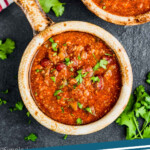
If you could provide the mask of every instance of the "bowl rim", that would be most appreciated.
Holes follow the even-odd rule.
[[[65,22],[57,23],[47,28],[43,31],[41,32],[33,38],[27,47],[22,57],[18,73],[18,80],[19,90],[23,101],[26,107],[32,116],[41,124],[51,130],[62,134],[75,135],[80,135],[92,133],[102,129],[110,124],[122,113],[126,106],[128,102],[131,93],[132,87],[133,78],[131,66],[129,59],[123,47],[115,37],[114,37],[109,33],[103,29],[102,28],[90,23],[78,21],[69,21]],[[118,61],[120,65],[122,77],[122,86],[120,96],[117,102],[110,112],[109,112],[102,118],[97,121],[94,122],[89,124],[77,126],[67,125],[60,123],[52,119],[43,113],[38,107],[31,94],[31,92],[29,86],[29,74],[30,66],[35,55],[39,47],[47,40],[54,35],[59,34],[63,32],[67,32],[68,31],[74,31],[85,32],[96,36],[103,40],[115,53],[118,59]]]
[[[149,11],[146,13],[135,16],[128,16],[130,17],[116,15],[108,12],[96,5],[93,1],[94,0],[81,0],[88,9],[100,18],[108,22],[120,25],[135,25],[142,24],[146,23],[150,21],[150,11]]]

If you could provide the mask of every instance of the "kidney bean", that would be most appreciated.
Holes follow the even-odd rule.
[[[84,48],[86,52],[87,50],[87,52],[91,50],[91,46],[90,45],[86,45]]]
[[[57,70],[60,71],[65,67],[65,64],[63,63],[59,63],[56,67]]]
[[[50,65],[50,60],[46,58],[45,58],[43,59],[42,59],[40,63],[42,65],[40,66],[46,67]]]

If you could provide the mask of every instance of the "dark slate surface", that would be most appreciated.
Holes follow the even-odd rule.
[[[13,3],[9,8],[0,13],[0,39],[4,40],[8,37],[12,39],[16,42],[16,48],[14,52],[9,56],[7,60],[0,60],[0,90],[4,90],[8,88],[10,92],[6,95],[0,94],[1,98],[8,100],[8,104],[0,107],[0,148],[4,147],[11,148],[25,148],[46,147],[67,145],[80,144],[101,142],[108,141],[116,141],[125,139],[125,128],[121,127],[114,123],[102,130],[98,132],[89,135],[79,136],[68,136],[67,140],[63,140],[63,135],[53,132],[49,130],[42,126],[38,123],[31,117],[32,122],[31,125],[28,125],[28,119],[26,116],[26,110],[19,112],[10,112],[8,107],[14,106],[15,103],[21,99],[18,89],[17,80],[15,77],[17,75],[19,63],[22,55],[25,49],[29,42],[33,37],[31,28],[27,20],[21,10]],[[65,12],[62,17],[56,18],[54,14],[50,12],[49,16],[56,22],[71,20],[77,20],[90,22],[100,26],[105,29],[111,33],[122,43],[128,54],[132,65],[134,78],[134,84],[133,89],[140,84],[146,85],[147,89],[149,88],[144,82],[146,73],[150,70],[150,62],[149,64],[150,56],[150,23],[138,26],[128,27],[124,26],[120,26],[105,22],[97,17],[89,11],[86,8],[81,2],[80,0],[63,0],[67,3]],[[24,141],[24,137],[32,132],[38,134],[38,140],[35,142],[28,142]]]

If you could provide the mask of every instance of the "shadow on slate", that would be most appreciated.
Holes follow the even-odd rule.
[[[9,58],[4,61],[0,60],[0,90],[4,90],[9,89],[8,95],[0,94],[0,98],[8,100],[7,104],[0,107],[1,112],[0,115],[0,149],[5,147],[10,148],[30,148],[47,147],[67,145],[81,144],[101,142],[108,141],[116,141],[125,139],[125,128],[113,123],[106,128],[98,132],[92,134],[80,136],[68,136],[67,140],[63,140],[63,135],[54,132],[49,130],[42,126],[31,117],[31,125],[28,125],[28,119],[26,115],[26,109],[20,112],[10,112],[8,107],[14,106],[16,102],[21,100],[20,93],[19,95],[18,85],[16,77],[21,57],[26,47],[32,38],[33,37],[32,30],[26,18],[23,13],[17,5],[12,4],[9,8],[0,13],[0,39],[4,40],[7,38],[13,39],[16,43],[16,48],[12,54],[7,57]],[[128,54],[133,68],[134,80],[134,84],[133,89],[140,84],[147,86],[144,81],[146,73],[150,70],[150,62],[149,64],[150,56],[150,38],[149,34],[150,28],[150,23],[138,26],[129,27],[116,25],[103,21],[93,14],[84,6],[80,0],[63,0],[66,4],[65,9],[65,13],[59,18],[55,17],[53,11],[47,15],[52,18],[53,21],[57,22],[73,20],[86,21],[100,26],[105,29],[111,33],[122,43],[126,50]],[[36,142],[24,141],[25,136],[29,135],[29,133],[34,133],[38,135],[38,138]]]

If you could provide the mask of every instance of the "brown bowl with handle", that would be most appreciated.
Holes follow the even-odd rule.
[[[137,25],[146,23],[150,21],[150,1],[148,0],[141,1],[137,0],[130,1],[124,0],[126,1],[114,0],[116,1],[108,0],[82,0],[82,1],[88,9],[102,19],[109,22],[120,25]]]
[[[76,135],[80,135],[92,133],[100,130],[104,128],[110,124],[122,113],[126,106],[128,102],[131,93],[133,80],[132,73],[131,65],[128,57],[122,45],[118,41],[118,40],[109,33],[103,29],[95,25],[86,22],[76,21],[70,21],[55,23],[50,19],[46,17],[39,5],[35,0],[14,0],[22,9],[25,13],[34,31],[35,35],[27,47],[22,57],[21,62],[19,68],[18,77],[18,81],[20,93],[23,101],[26,107],[32,116],[41,124],[51,130],[63,134]],[[118,60],[120,66],[121,74],[122,85],[119,98],[114,106],[105,116],[94,122],[88,124],[82,125],[67,125],[54,120],[46,115],[38,106],[33,97],[30,86],[30,70],[32,63],[33,59],[37,53],[39,48],[41,47],[43,43],[53,36],[69,31],[76,31],[93,35],[99,38],[103,41],[112,49],[116,56]]]

